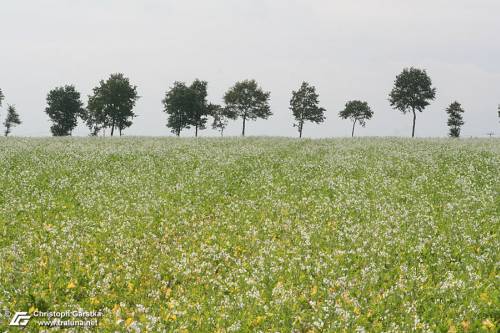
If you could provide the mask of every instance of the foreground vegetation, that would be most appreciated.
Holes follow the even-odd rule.
[[[0,311],[25,311],[104,310],[99,331],[124,331],[221,332],[254,331],[273,332],[308,331],[431,332],[498,331],[500,314],[498,279],[500,212],[500,140],[431,140],[371,139],[302,141],[287,139],[76,139],[58,139],[0,139]],[[8,330],[8,320],[0,317],[0,330]],[[36,330],[36,323],[32,321],[26,329]]]

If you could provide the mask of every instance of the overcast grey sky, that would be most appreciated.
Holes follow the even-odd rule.
[[[255,78],[265,90],[271,91],[271,104],[274,116],[268,120],[248,123],[248,135],[297,136],[289,108],[290,94],[305,80],[317,87],[321,103],[327,110],[327,121],[321,125],[305,125],[304,137],[350,136],[351,124],[337,117],[347,99],[367,100],[376,114],[366,127],[356,130],[360,136],[409,136],[411,132],[411,117],[392,110],[387,99],[396,75],[405,67],[414,66],[427,69],[438,91],[437,98],[417,119],[417,136],[447,136],[445,107],[455,100],[461,102],[466,111],[463,136],[482,136],[491,131],[500,134],[496,110],[500,100],[500,0],[490,0],[190,0],[0,0],[0,86],[6,96],[5,102],[17,105],[23,124],[13,130],[14,135],[48,136],[50,124],[44,111],[47,92],[58,85],[74,84],[81,93],[85,104],[92,88],[111,73],[122,72],[137,86],[141,97],[136,108],[138,117],[125,135],[171,135],[166,126],[166,114],[162,112],[161,98],[174,81],[191,81],[197,77],[209,82],[209,100],[220,104],[224,92],[238,80]],[[242,121],[231,122],[227,135],[239,135]],[[74,135],[88,135],[88,130],[81,124]],[[205,130],[201,136],[218,135],[213,130]],[[0,113],[3,122],[5,104]],[[192,135],[188,130],[183,136]]]

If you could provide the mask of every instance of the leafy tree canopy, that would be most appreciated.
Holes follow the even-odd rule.
[[[195,136],[198,136],[198,130],[206,129],[206,124],[208,120],[208,115],[210,115],[212,106],[208,103],[207,98],[208,93],[207,90],[207,82],[196,79],[189,88],[192,90],[192,97],[193,99],[190,110],[187,110],[188,115],[189,113],[188,121],[190,125],[195,127]]]
[[[462,114],[464,113],[464,109],[462,108],[461,104],[455,101],[446,109],[446,111],[449,117],[448,119],[448,123],[447,123],[450,129],[449,135],[456,138],[460,137],[461,129],[461,128],[464,124],[463,118]]]
[[[325,109],[319,106],[319,97],[314,86],[309,85],[307,82],[303,82],[299,90],[292,92],[292,97],[290,103],[290,108],[297,124],[293,124],[298,128],[300,138],[302,137],[304,122],[308,121],[316,123],[322,123],[325,119]]]
[[[183,82],[175,82],[172,88],[166,92],[165,98],[162,101],[164,106],[164,110],[168,115],[167,127],[171,128],[172,133],[175,133],[178,137],[183,129],[189,129],[192,124],[191,111],[194,107],[196,100],[194,91]]]
[[[369,106],[367,102],[357,100],[353,100],[355,101],[350,101],[346,103],[344,110],[340,111],[339,116],[343,119],[349,119],[355,122],[359,122],[363,127],[366,125],[366,121],[372,118],[373,112]]]
[[[339,116],[343,119],[350,119],[353,123],[352,136],[354,136],[354,130],[356,123],[360,123],[364,128],[366,124],[366,121],[372,118],[373,112],[369,106],[367,102],[357,100],[353,100],[346,103],[344,110],[340,111]]]
[[[247,80],[238,82],[231,88],[227,92],[224,97],[224,101],[230,112],[243,119],[242,135],[245,136],[245,129],[246,119],[255,120],[259,118],[268,119],[272,114],[269,103],[270,96],[270,92],[265,92],[260,88],[255,80]]]
[[[118,74],[112,74],[107,81],[101,80],[99,85],[93,89],[93,95],[89,96],[87,111],[85,117],[87,124],[93,133],[98,133],[101,129],[111,127],[111,136],[113,136],[115,128],[119,129],[121,136],[122,130],[132,125],[132,119],[136,116],[133,110],[138,99],[137,87],[130,84],[130,80],[120,73]]]
[[[404,113],[414,110],[421,112],[430,104],[430,101],[434,100],[436,95],[436,89],[432,87],[432,81],[425,70],[417,69],[412,67],[408,69],[404,69],[402,73],[397,76],[393,89],[390,94],[390,104],[396,109]]]
[[[73,130],[77,125],[78,116],[84,116],[83,104],[80,99],[80,93],[71,85],[67,85],[63,87],[58,87],[50,91],[47,96],[47,106],[45,110],[53,123],[51,127],[51,131],[54,136],[65,136],[70,135]]]
[[[164,106],[164,111],[169,115],[167,127],[171,128],[173,133],[177,135],[184,129],[189,129],[192,125],[195,129],[195,136],[198,136],[198,131],[206,128],[206,124],[208,120],[208,116],[212,113],[215,106],[207,102],[207,82],[196,79],[189,87],[183,82],[175,82],[173,87],[167,92],[162,102]]]
[[[402,73],[398,75],[395,81],[394,87],[389,96],[389,100],[393,108],[398,110],[405,114],[411,111],[413,112],[413,124],[412,137],[414,137],[415,133],[416,111],[422,112],[430,103],[430,101],[434,100],[436,95],[436,89],[432,87],[432,82],[426,71],[412,67],[410,68],[404,69]]]
[[[230,119],[235,119],[236,115],[231,109],[223,107],[219,105],[211,105],[211,115],[213,118],[212,128],[219,131],[222,137],[224,133],[224,131],[227,127]]]
[[[5,136],[8,136],[11,132],[11,128],[22,123],[14,105],[9,105],[7,109],[7,116],[4,122],[5,130]]]

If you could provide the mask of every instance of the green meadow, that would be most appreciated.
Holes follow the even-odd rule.
[[[11,330],[6,312],[26,311],[32,315],[38,311],[95,310],[104,313],[94,330],[109,332],[497,332],[500,326],[500,296],[499,277],[500,255],[500,139],[342,139],[304,140],[273,138],[182,139],[172,138],[83,138],[41,139],[1,138],[0,149],[0,331]],[[32,318],[24,331],[48,330],[37,325],[39,318]]]

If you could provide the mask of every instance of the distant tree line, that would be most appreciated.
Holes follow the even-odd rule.
[[[259,119],[267,119],[272,116],[270,101],[271,93],[262,89],[255,80],[246,80],[238,82],[223,95],[223,105],[208,102],[208,82],[197,79],[188,85],[184,82],[175,82],[166,92],[162,100],[163,110],[167,115],[167,127],[178,137],[183,130],[193,128],[196,136],[209,125],[223,136],[230,120],[241,119],[242,129],[241,134],[245,136],[247,122]],[[50,130],[53,136],[69,136],[77,125],[79,118],[86,124],[93,136],[104,134],[109,130],[112,137],[117,130],[121,137],[124,130],[132,125],[135,117],[134,108],[139,98],[137,87],[130,83],[129,79],[122,74],[111,74],[107,81],[101,80],[88,98],[86,108],[81,100],[81,95],[72,84],[55,88],[48,93],[45,111],[52,123]],[[412,67],[403,70],[396,78],[393,88],[389,94],[390,106],[404,114],[410,113],[412,117],[412,127],[411,136],[415,136],[417,114],[424,111],[436,97],[436,89],[426,71]],[[304,81],[297,90],[292,92],[290,103],[290,110],[294,119],[293,126],[297,128],[299,137],[303,137],[304,125],[308,122],[319,124],[325,121],[326,109],[320,106],[319,97],[315,87]],[[339,117],[352,121],[352,136],[354,137],[356,125],[366,126],[367,121],[373,118],[374,113],[367,101],[351,100],[346,103],[344,109],[339,112]],[[463,117],[464,110],[459,102],[454,101],[446,110],[448,117],[449,136],[457,138],[461,133],[461,128],[464,124]],[[15,106],[9,104],[4,124],[6,137],[14,126],[21,124]],[[0,88],[0,108],[4,99],[4,94]]]
[[[45,111],[52,122],[51,131],[54,136],[69,136],[77,125],[78,118],[81,118],[86,124],[90,131],[91,135],[95,136],[109,128],[112,137],[117,129],[122,136],[123,129],[132,126],[132,119],[136,116],[133,110],[138,99],[137,87],[130,84],[130,80],[122,74],[112,74],[108,80],[101,80],[98,86],[93,89],[93,94],[88,97],[87,107],[84,109],[80,94],[73,85],[67,85],[63,87],[58,87],[50,91],[47,96],[47,106]]]

